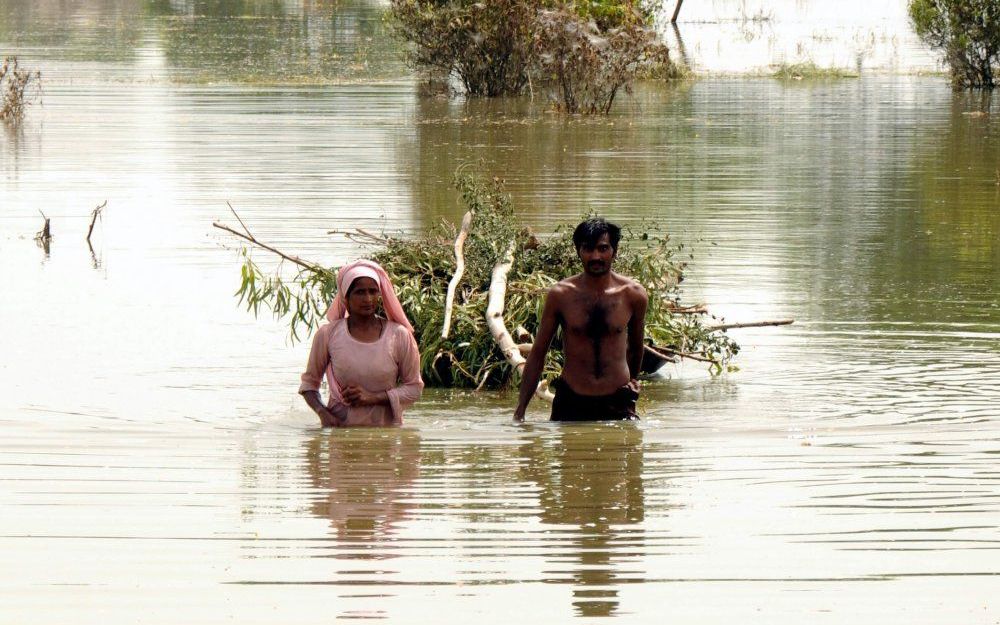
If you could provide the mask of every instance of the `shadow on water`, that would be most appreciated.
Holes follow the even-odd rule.
[[[549,567],[542,575],[550,583],[565,583],[568,576],[573,586],[573,606],[578,617],[615,616],[619,609],[619,586],[626,575],[633,581],[645,574],[640,570],[623,570],[622,563],[635,560],[635,554],[642,551],[643,531],[640,526],[645,516],[643,477],[643,432],[632,424],[619,427],[592,426],[563,426],[555,436],[535,437],[519,447],[518,454],[522,460],[519,479],[538,485],[542,522],[555,534],[564,534],[570,542],[565,548],[551,551],[547,561]]]

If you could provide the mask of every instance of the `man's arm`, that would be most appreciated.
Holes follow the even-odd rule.
[[[636,284],[633,291],[632,314],[628,326],[628,336],[627,359],[631,379],[636,380],[640,374],[644,348],[644,335],[645,319],[648,303],[648,297],[644,288],[640,285]]]
[[[514,413],[514,421],[523,421],[526,408],[537,388],[546,356],[558,324],[559,297],[556,290],[558,286],[554,286],[548,292],[544,306],[541,321],[523,371],[520,387],[518,404]]]

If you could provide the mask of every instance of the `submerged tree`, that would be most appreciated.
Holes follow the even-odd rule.
[[[393,22],[397,36],[411,44],[409,59],[414,65],[433,74],[444,76],[456,75],[469,95],[492,97],[520,93],[528,82],[528,46],[537,9],[536,3],[523,0],[492,0],[488,2],[471,2],[440,0],[391,0]]]
[[[432,78],[457,77],[467,95],[492,97],[519,94],[536,84],[556,100],[560,109],[570,112],[608,112],[618,92],[639,75],[671,75],[668,49],[649,25],[652,10],[641,0],[593,0],[582,2],[559,0],[497,0],[485,3],[466,0],[391,0],[392,21],[397,36],[409,44],[409,61]]]
[[[595,21],[581,19],[564,7],[539,12],[533,44],[535,68],[543,84],[548,87],[559,108],[570,113],[608,113],[619,91],[628,88],[637,75],[644,70],[655,71],[670,66],[668,49],[655,32],[646,27],[639,13],[627,5],[616,15],[618,24],[602,31]]]
[[[909,14],[919,37],[930,46],[943,50],[951,73],[952,83],[956,89],[969,88],[994,89],[994,68],[1000,61],[1000,3],[996,0],[909,0]]]

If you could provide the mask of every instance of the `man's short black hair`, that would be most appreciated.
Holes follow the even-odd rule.
[[[620,227],[600,217],[594,217],[581,222],[576,228],[573,234],[573,242],[577,252],[584,245],[591,247],[595,246],[602,235],[607,234],[609,239],[610,244],[613,250],[617,251],[619,242],[621,237],[621,231]]]

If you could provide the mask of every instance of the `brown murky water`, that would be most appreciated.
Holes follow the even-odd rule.
[[[20,132],[0,135],[0,621],[214,623],[386,618],[395,622],[579,621],[997,623],[1000,564],[1000,113],[996,103],[951,93],[943,78],[869,72],[845,81],[787,84],[760,78],[704,79],[679,88],[644,87],[606,119],[561,119],[541,103],[422,99],[384,37],[378,4],[233,2],[0,2],[0,50],[15,52],[47,76],[41,102]],[[281,322],[257,320],[235,307],[239,257],[209,226],[230,200],[260,237],[287,250],[330,263],[364,253],[326,230],[356,226],[412,231],[462,212],[447,184],[456,165],[479,158],[508,179],[517,208],[542,231],[592,208],[624,223],[649,215],[665,222],[695,255],[687,296],[731,320],[795,317],[793,327],[736,331],[741,371],[713,379],[700,366],[671,370],[669,379],[647,385],[638,425],[556,425],[536,405],[527,426],[508,423],[514,397],[429,391],[400,431],[321,431],[294,392],[307,346],[288,344]],[[824,37],[794,26],[825,15],[821,2],[692,3],[685,50],[710,71],[719,46],[706,19],[773,11],[772,19],[741,21],[772,29],[763,51],[795,48],[797,33],[816,42],[816,61],[841,55],[873,29],[903,52],[878,47],[870,69],[922,69],[899,10],[824,25]],[[92,253],[83,242],[92,206],[109,201]],[[47,255],[32,242],[42,211],[52,219],[55,238]],[[753,41],[736,40],[754,72]]]

